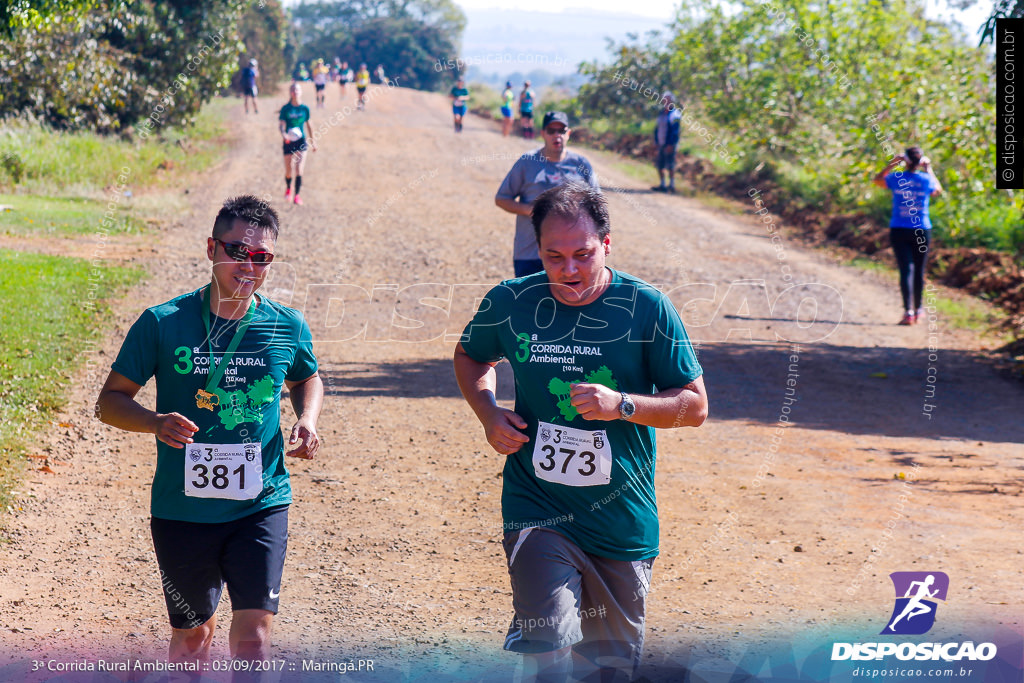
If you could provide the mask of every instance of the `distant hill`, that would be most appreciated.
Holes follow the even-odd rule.
[[[547,71],[554,77],[574,74],[578,62],[592,60],[610,61],[606,46],[607,36],[622,42],[630,32],[642,36],[652,30],[665,30],[668,21],[624,13],[603,13],[588,9],[574,9],[555,13],[532,11],[463,8],[468,20],[462,43],[462,57],[466,63],[468,79],[485,83],[500,88],[506,79],[519,80],[514,86],[521,87],[521,77],[529,77],[530,72]],[[535,74],[533,85],[539,87],[546,85],[543,74]]]

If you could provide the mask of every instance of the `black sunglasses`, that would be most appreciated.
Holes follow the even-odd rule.
[[[274,258],[274,254],[266,251],[255,251],[251,250],[243,243],[227,242],[214,238],[217,243],[221,244],[226,254],[234,260],[241,262],[251,259],[254,264],[261,265],[266,265],[271,263]]]

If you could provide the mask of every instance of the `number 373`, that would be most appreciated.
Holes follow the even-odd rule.
[[[586,451],[578,452],[574,449],[566,448],[563,447],[556,450],[554,446],[548,445],[544,445],[541,449],[545,457],[543,461],[539,463],[539,467],[546,471],[553,471],[558,465],[555,459],[556,452],[561,456],[565,456],[561,464],[560,472],[566,474],[571,460],[577,456],[585,461],[583,467],[577,467],[577,472],[583,476],[589,476],[595,473],[596,469],[595,461],[596,455],[590,451]]]

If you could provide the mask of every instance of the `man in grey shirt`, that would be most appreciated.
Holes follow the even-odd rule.
[[[521,277],[543,270],[531,217],[533,202],[544,191],[572,180],[583,182],[599,189],[598,181],[589,161],[582,156],[567,149],[570,132],[567,114],[556,111],[546,113],[543,119],[542,132],[544,147],[519,158],[505,178],[496,195],[495,202],[497,206],[517,216],[513,260],[515,277]]]

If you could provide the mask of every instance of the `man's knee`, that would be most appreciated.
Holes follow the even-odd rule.
[[[171,660],[180,657],[186,657],[190,658],[199,655],[208,648],[212,640],[215,629],[215,621],[212,617],[198,627],[187,629],[173,629],[171,644]]]
[[[272,613],[262,610],[239,610],[234,613],[232,628],[236,635],[233,656],[242,659],[256,660],[267,659],[269,655]]]

